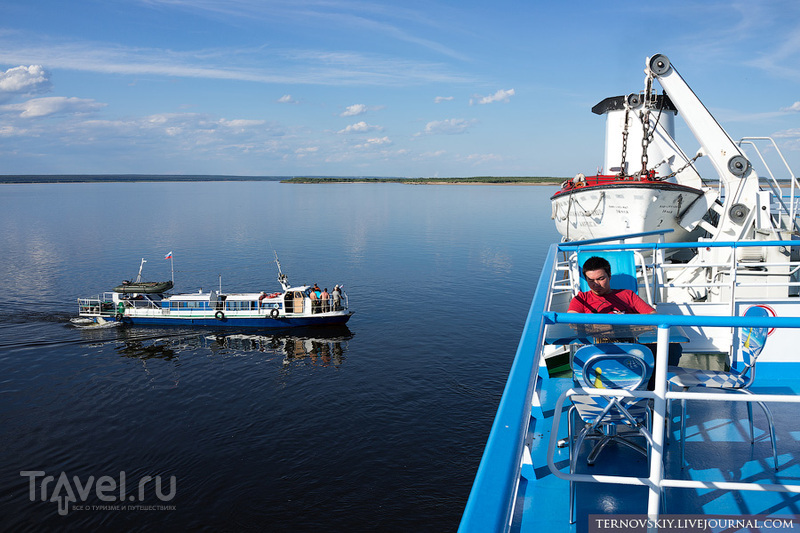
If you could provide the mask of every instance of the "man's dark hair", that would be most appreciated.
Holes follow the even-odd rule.
[[[588,271],[600,270],[604,270],[609,277],[611,276],[611,267],[608,261],[604,258],[596,256],[592,256],[585,261],[583,265],[582,271],[585,278],[585,273]]]

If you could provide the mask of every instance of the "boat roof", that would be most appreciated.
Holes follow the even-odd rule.
[[[164,298],[165,300],[182,301],[208,301],[212,295],[216,296],[216,294],[213,290],[212,292],[202,293],[203,292],[195,293],[189,293],[175,294]]]
[[[262,294],[266,295],[270,294],[279,293],[283,295],[285,291],[266,292],[268,291],[243,293],[219,293],[215,291],[210,292],[184,293],[172,295],[164,299],[175,301],[207,301],[212,298],[212,294],[214,297],[221,296],[225,296],[226,301],[248,301],[258,299]],[[304,292],[312,288],[311,286],[300,286],[296,287],[292,287],[285,292]]]

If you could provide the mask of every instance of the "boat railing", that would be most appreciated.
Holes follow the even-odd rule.
[[[577,241],[564,242],[559,247],[558,259],[554,267],[557,273],[552,282],[551,291],[555,294],[574,291],[579,285],[579,281],[574,277],[576,270],[572,260],[573,253],[579,249],[590,250],[594,249],[603,250],[613,249],[614,245],[626,245],[628,240],[656,237],[658,243],[663,245],[666,235],[674,231],[673,229],[664,229],[624,235]],[[640,263],[644,269],[649,269],[655,273],[654,265],[645,263],[640,253]],[[663,262],[663,255],[657,252],[656,256]],[[647,272],[643,272],[644,280],[648,279]],[[649,298],[650,290],[649,285],[646,289]],[[634,247],[638,244],[628,244]],[[588,248],[593,245],[597,248]],[[578,267],[578,276],[580,268]]]
[[[770,137],[744,137],[737,143],[742,149],[746,146],[754,150],[766,173],[766,176],[760,176],[760,185],[769,187],[772,192],[773,205],[771,206],[772,220],[773,227],[777,229],[792,229],[796,231],[800,231],[796,218],[800,209],[798,194],[800,190],[798,181],[775,141]],[[778,157],[787,171],[787,177],[777,177],[768,163],[757,143],[768,144],[766,150]],[[782,190],[787,183],[789,187],[789,194],[785,195]]]
[[[800,294],[800,261],[791,261],[792,249],[800,246],[800,241],[782,240],[766,241],[706,241],[686,243],[587,244],[579,243],[561,243],[558,249],[565,254],[580,252],[628,250],[642,254],[648,260],[642,267],[641,284],[648,283],[655,304],[670,299],[666,296],[678,291],[692,291],[692,301],[710,301],[708,297],[712,291],[726,290],[724,301],[730,302],[732,310],[738,301],[762,297],[764,293],[755,293],[744,289],[781,287],[786,289],[783,295]],[[687,262],[670,262],[664,259],[674,252],[687,249],[694,250],[703,249],[704,259]],[[566,269],[572,280],[568,283],[560,280],[552,289],[562,289],[568,285],[577,286],[576,276],[580,275],[579,271]],[[768,248],[777,248],[782,256],[787,256],[786,260],[768,262]],[[707,274],[704,280],[680,274],[703,269]],[[712,255],[711,249],[722,249],[718,255]]]
[[[541,320],[547,324],[579,324],[656,326],[658,330],[654,391],[631,391],[619,389],[601,389],[573,387],[563,392],[557,400],[552,419],[547,457],[548,469],[558,478],[582,482],[636,485],[647,486],[649,490],[647,515],[654,521],[659,515],[663,488],[691,488],[800,493],[800,484],[782,483],[707,481],[665,478],[663,461],[667,404],[670,400],[689,399],[694,401],[717,402],[763,402],[800,403],[800,396],[792,394],[766,394],[752,392],[746,395],[724,395],[708,393],[667,391],[667,378],[669,328],[676,326],[709,327],[730,327],[800,328],[800,317],[691,316],[675,315],[606,315],[544,312]],[[561,414],[566,400],[576,394],[595,396],[605,396],[647,398],[654,399],[651,438],[653,442],[650,457],[648,477],[606,475],[572,474],[561,472],[555,464],[554,457],[559,435]]]
[[[120,301],[124,306],[125,308],[146,309],[162,312],[163,309],[160,301],[155,301],[147,294],[141,294],[134,298],[121,298]]]
[[[339,311],[345,311],[349,308],[348,302],[348,298],[346,294],[343,294],[337,303],[333,297],[322,299],[311,300],[312,306],[312,314]]]
[[[113,293],[109,292],[104,293],[93,297],[83,298],[78,298],[79,315],[113,316],[116,312],[113,301]]]
[[[543,313],[552,298],[549,289],[557,275],[555,268],[545,269],[540,277],[512,366],[475,479],[462,519],[459,531],[482,533],[489,531],[506,531],[510,524],[523,456],[527,449],[526,440],[535,388],[540,378],[538,370],[542,359],[542,341],[545,323]],[[549,250],[545,265],[555,265],[558,251],[557,245],[552,245]]]
[[[800,318],[777,317],[758,318],[727,316],[637,315],[589,315],[552,311],[556,293],[569,290],[561,277],[565,275],[566,266],[565,255],[579,247],[585,250],[627,249],[631,248],[650,249],[652,257],[658,257],[665,248],[687,248],[727,246],[734,248],[748,245],[744,243],[652,243],[601,245],[572,242],[551,245],[539,280],[507,381],[463,515],[459,532],[505,531],[509,529],[523,465],[531,463],[531,455],[529,427],[532,419],[545,420],[538,392],[544,389],[550,378],[544,360],[544,333],[546,325],[559,322],[576,323],[608,323],[653,325],[658,327],[657,360],[656,378],[659,384],[654,392],[642,392],[643,396],[656,398],[660,418],[653,420],[654,434],[663,445],[664,417],[667,399],[680,399],[684,394],[695,395],[700,393],[666,392],[666,374],[669,328],[676,325],[694,326],[739,327],[744,325],[800,328]],[[664,486],[686,486],[687,481],[662,479],[663,472],[660,468],[651,468],[651,476],[634,482],[647,484],[656,497],[648,500],[657,513],[658,495]],[[798,401],[796,397],[789,395],[758,396],[761,401]],[[797,246],[790,241],[776,241],[757,245]],[[536,432],[552,437],[553,429],[536,426]],[[770,485],[751,485],[757,490],[772,490]],[[713,481],[708,486],[714,487],[733,486]],[[734,401],[748,401],[753,396],[742,395]],[[661,283],[658,276],[650,276],[651,283]],[[779,490],[795,491],[782,485]],[[702,395],[691,398],[705,399]],[[730,394],[723,398],[731,401]],[[568,295],[563,295],[562,304]]]

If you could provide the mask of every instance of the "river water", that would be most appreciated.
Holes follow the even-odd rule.
[[[507,376],[548,245],[559,238],[549,217],[552,187],[371,184],[282,184],[275,182],[193,182],[183,183],[0,184],[0,530],[22,531],[75,530],[344,531],[451,531],[457,528]],[[143,257],[145,279],[170,279],[170,261],[162,258],[173,251],[176,290],[277,291],[275,249],[292,284],[344,285],[355,313],[346,328],[301,330],[290,336],[257,331],[141,327],[75,328],[68,320],[76,315],[76,298],[96,295],[134,276]]]

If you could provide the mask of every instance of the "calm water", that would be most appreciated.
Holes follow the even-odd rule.
[[[0,530],[94,530],[449,531],[457,527],[513,357],[547,245],[558,237],[549,218],[551,187],[489,186],[418,186],[387,184],[289,185],[271,182],[0,185]],[[143,257],[147,279],[169,279],[167,252],[173,251],[177,290],[217,289],[221,278],[224,290],[278,290],[273,248],[291,282],[344,285],[356,313],[345,329],[303,331],[292,337],[252,332],[136,327],[81,330],[70,325],[78,296],[92,296],[134,276]],[[68,503],[66,515],[59,514],[59,503]]]

